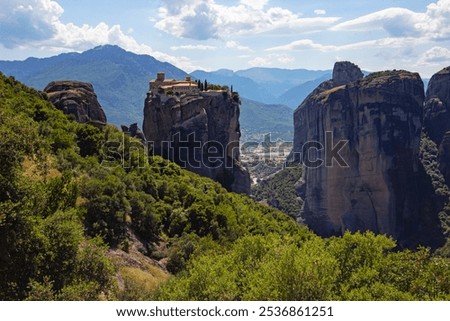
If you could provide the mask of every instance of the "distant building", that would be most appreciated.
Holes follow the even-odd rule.
[[[154,95],[159,94],[198,94],[199,90],[197,82],[193,81],[190,76],[186,76],[185,80],[165,79],[165,73],[160,71],[157,75],[156,79],[150,81],[150,85],[149,87],[150,93]]]

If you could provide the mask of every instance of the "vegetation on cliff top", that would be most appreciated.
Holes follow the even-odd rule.
[[[97,128],[86,124],[78,124],[48,103],[42,94],[0,74],[0,238],[0,300],[11,300],[192,299],[406,299],[449,299],[450,287],[449,263],[447,259],[432,257],[427,250],[396,252],[394,240],[371,234],[346,234],[343,238],[321,239],[283,213],[258,204],[246,197],[228,193],[217,183],[189,172],[158,157],[147,158],[139,141],[124,136],[114,127]],[[149,278],[145,271],[123,262],[118,265],[108,252],[130,251],[136,239],[142,240],[144,254],[163,265],[174,275],[167,280],[156,264],[148,269],[155,278]],[[118,281],[117,273],[125,280],[125,286]]]

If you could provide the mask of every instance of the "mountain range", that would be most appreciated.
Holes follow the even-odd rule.
[[[197,79],[206,79],[210,82],[214,83],[231,85],[244,97],[251,100],[262,102],[266,104],[282,104],[294,109],[298,106],[315,87],[323,81],[331,78],[331,70],[284,69],[274,68],[253,68],[245,70],[241,70],[234,72],[232,70],[224,69],[210,72],[197,70],[190,74]]]
[[[97,96],[106,113],[109,122],[116,125],[135,123],[142,124],[144,99],[148,90],[148,82],[155,77],[157,72],[164,71],[167,78],[183,79],[188,73],[169,63],[162,62],[148,55],[139,55],[124,50],[118,46],[104,45],[79,53],[66,53],[47,58],[29,58],[23,61],[0,61],[0,69],[3,73],[39,90],[43,90],[48,83],[57,80],[77,80],[92,83]],[[232,86],[234,90],[239,92],[242,99],[241,116],[241,127],[246,137],[251,138],[271,131],[274,138],[286,139],[292,136],[292,108],[296,108],[312,89],[325,79],[330,78],[330,70],[318,71],[302,69],[291,70],[272,68],[252,68],[235,72],[226,69],[210,72],[197,70],[191,73],[194,78],[218,84]],[[258,126],[255,126],[255,119],[258,119]]]
[[[168,63],[161,62],[148,55],[139,55],[125,51],[117,46],[108,45],[99,47],[80,53],[67,53],[44,59],[29,58],[24,61],[0,61],[0,69],[4,74],[13,76],[20,81],[39,90],[43,90],[49,82],[59,80],[77,80],[91,83],[94,87],[100,102],[104,108],[109,122],[117,125],[137,122],[142,124],[144,102],[150,78],[159,71],[164,71],[169,78],[183,78],[188,74],[180,69]]]

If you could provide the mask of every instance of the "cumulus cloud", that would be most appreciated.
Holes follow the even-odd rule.
[[[287,9],[276,7],[267,7],[268,1],[258,0],[246,1],[242,1],[238,4],[233,6],[226,6],[215,2],[215,0],[183,0],[177,1],[175,5],[173,1],[167,0],[162,0],[163,4],[159,9],[159,21],[154,25],[159,29],[175,36],[200,40],[225,37],[232,35],[253,34],[285,29],[292,29],[300,31],[323,30],[339,20],[339,17],[325,17],[303,18]]]
[[[149,54],[160,60],[169,62],[189,71],[200,68],[191,63],[187,57],[176,57],[154,50],[149,46],[139,43],[131,36],[123,32],[120,25],[110,26],[103,22],[95,26],[85,25],[79,26],[72,23],[62,23],[60,17],[65,10],[55,1],[51,0],[1,0],[0,23],[0,43],[6,48],[13,49],[17,47],[23,47],[47,49],[57,52],[66,51],[82,51],[100,45],[111,44],[118,45],[127,50],[141,54]]]
[[[416,28],[428,37],[432,39],[437,40],[450,39],[450,0],[440,0],[436,3],[433,3],[427,6],[427,10],[424,19],[416,25]]]
[[[272,65],[272,60],[264,57],[256,57],[248,62],[248,64],[252,67],[266,67]]]
[[[418,63],[419,66],[430,66],[446,64],[450,62],[450,50],[446,48],[436,46],[432,48],[425,52],[419,60]]]
[[[0,23],[0,42],[7,48],[13,48],[20,44],[26,42],[46,39],[53,36],[56,32],[55,25],[63,11],[62,7],[57,2],[50,0],[1,0]]]

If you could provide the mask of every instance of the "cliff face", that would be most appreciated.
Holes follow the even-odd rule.
[[[297,159],[317,160],[317,157],[326,161],[321,166],[305,168],[304,210],[302,216],[308,226],[318,233],[325,236],[342,233],[346,230],[371,230],[378,233],[385,233],[401,239],[412,233],[418,216],[415,178],[418,171],[418,157],[422,120],[422,112],[424,96],[422,80],[418,74],[402,71],[396,71],[377,73],[360,80],[362,73],[349,64],[351,70],[338,63],[333,74],[335,78],[319,86],[296,110],[294,116],[295,135],[294,140],[294,152]],[[346,164],[333,160],[333,149],[336,145],[343,148],[338,152]],[[307,142],[316,142],[313,148],[308,151],[303,148]]]
[[[450,67],[447,67],[432,76],[429,82],[424,107],[424,129],[432,140],[439,145],[443,139],[444,135],[450,128]]]
[[[450,182],[450,67],[446,67],[431,77],[429,82],[424,107],[424,130],[428,135],[437,145],[439,149],[439,153],[438,157],[439,167],[448,185]]]
[[[101,106],[98,101],[92,85],[91,84],[77,81],[55,81],[57,82],[52,82],[47,85],[44,90],[48,95],[50,102],[57,108],[61,110],[66,114],[71,114],[75,116],[76,121],[83,123],[92,121],[96,122],[105,123],[107,122],[106,116]]]
[[[148,142],[152,143],[154,153],[174,161],[183,167],[204,176],[209,177],[219,182],[230,191],[249,194],[250,190],[250,178],[248,172],[241,166],[239,158],[239,140],[240,136],[239,115],[239,105],[227,92],[202,92],[197,95],[179,97],[162,95],[148,95],[145,102],[143,130]]]

